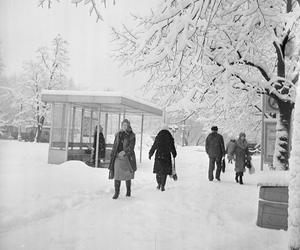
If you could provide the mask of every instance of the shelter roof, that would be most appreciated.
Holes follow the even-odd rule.
[[[98,110],[100,107],[102,112],[115,113],[122,113],[124,112],[134,114],[141,114],[159,116],[163,116],[163,110],[157,107],[153,104],[149,102],[125,95],[120,92],[102,91],[80,91],[58,90],[42,90],[42,101],[52,103],[70,103],[76,106],[85,108],[89,108],[93,110]]]

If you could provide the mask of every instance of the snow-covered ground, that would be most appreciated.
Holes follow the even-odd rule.
[[[188,250],[236,250],[277,250],[287,249],[287,232],[260,228],[256,226],[258,195],[257,180],[259,176],[259,158],[253,158],[257,173],[253,175],[245,174],[243,186],[235,183],[234,178],[233,165],[227,165],[226,173],[221,176],[221,183],[207,181],[208,158],[201,147],[192,147],[178,148],[177,169],[179,180],[175,182],[168,178],[165,192],[156,190],[155,178],[152,172],[152,161],[145,159],[138,167],[132,189],[133,197],[125,198],[125,186],[122,182],[122,194],[118,200],[112,200],[113,190],[113,182],[107,179],[108,169],[96,169],[88,167],[82,162],[72,161],[59,165],[47,165],[48,144],[40,144],[0,140],[0,249],[17,249],[40,250],[55,249],[151,250],[165,250],[169,249]]]

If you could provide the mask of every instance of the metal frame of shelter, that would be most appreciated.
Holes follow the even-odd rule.
[[[52,117],[50,138],[49,145],[48,163],[59,164],[68,160],[88,160],[92,157],[89,151],[92,145],[93,129],[101,123],[102,114],[104,113],[104,129],[103,133],[106,140],[107,139],[108,125],[108,115],[117,116],[117,131],[121,126],[121,117],[125,118],[127,114],[134,115],[141,115],[140,159],[142,162],[142,153],[144,122],[144,116],[154,116],[163,117],[163,111],[152,104],[129,97],[116,92],[82,91],[50,90],[43,90],[41,96],[43,102],[52,104]],[[99,161],[98,150],[95,150],[95,167],[98,167]],[[108,164],[110,151],[106,149],[106,156],[103,165]],[[99,148],[99,129],[97,129],[96,148]],[[112,145],[107,144],[109,150]]]

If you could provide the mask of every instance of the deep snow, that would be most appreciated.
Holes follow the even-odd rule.
[[[122,182],[120,199],[112,201],[113,189],[113,182],[107,179],[108,169],[96,169],[88,167],[82,162],[72,161],[59,165],[47,165],[48,144],[40,144],[0,140],[0,249],[26,249],[30,250],[51,249],[63,249],[144,250],[189,249],[206,250],[241,250],[266,250],[287,249],[287,232],[260,228],[256,226],[258,199],[257,181],[260,175],[258,157],[253,157],[256,171],[254,175],[245,174],[243,186],[234,182],[233,165],[227,165],[226,173],[221,176],[222,182],[208,182],[207,177],[208,158],[201,147],[178,147],[177,170],[179,179],[176,183],[168,177],[166,192],[156,190],[155,178],[152,172],[152,161],[145,159],[148,152],[144,152],[144,161],[138,168],[132,189],[133,197],[125,198],[125,186]]]

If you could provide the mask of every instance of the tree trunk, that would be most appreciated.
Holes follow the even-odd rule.
[[[277,102],[279,107],[279,114],[277,114],[276,138],[275,145],[275,150],[273,160],[273,167],[277,170],[288,170],[289,168],[290,143],[290,132],[291,124],[292,112],[294,105],[289,102],[285,102],[277,98]]]
[[[44,116],[40,116],[42,117],[39,117],[38,122],[36,135],[35,140],[35,142],[39,142],[41,141],[41,137],[42,129],[44,122],[44,118],[45,120]]]
[[[271,96],[276,99],[279,107],[279,114],[277,114],[276,139],[275,146],[275,150],[273,158],[273,167],[277,170],[288,170],[289,168],[290,141],[290,132],[292,112],[294,107],[294,103],[287,102],[282,100],[276,96]],[[289,32],[288,32],[280,45],[274,42],[274,46],[276,50],[277,58],[277,76],[280,77],[285,78],[286,74],[285,63],[285,48],[289,39]],[[291,89],[283,87],[283,81],[279,79],[278,83],[281,83],[275,88],[279,88],[277,90],[283,94],[287,94]]]
[[[288,218],[288,222],[289,244],[289,250],[300,250],[300,212],[299,214],[300,208],[300,133],[299,129],[300,123],[300,86],[298,86],[297,93],[297,97],[295,105],[295,109],[293,125],[293,135],[291,156],[290,165],[290,170],[289,193],[289,197]]]

